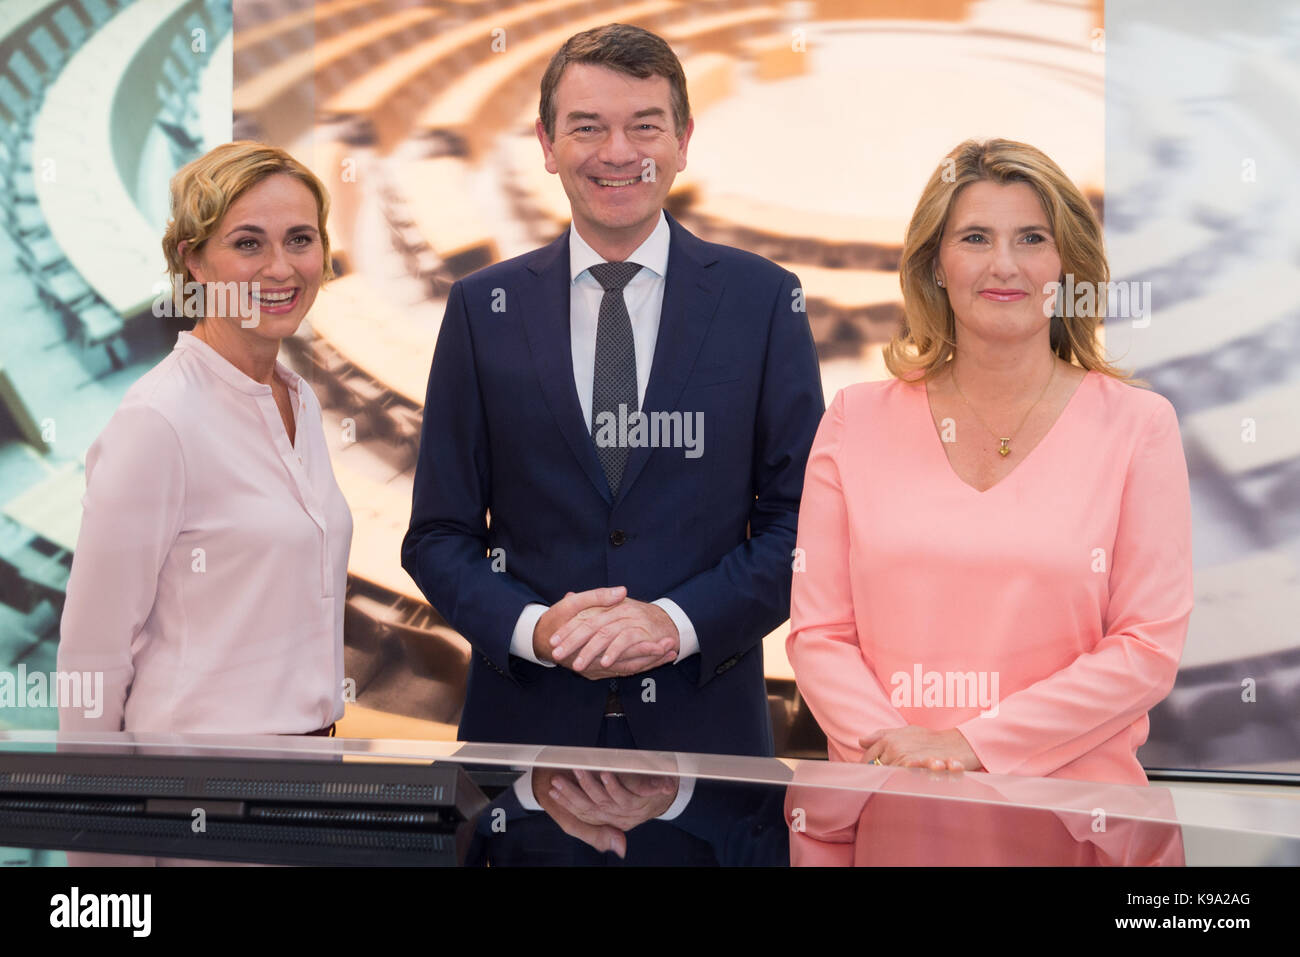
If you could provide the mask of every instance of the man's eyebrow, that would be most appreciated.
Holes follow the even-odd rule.
[[[565,120],[569,123],[581,121],[600,121],[601,117],[598,113],[582,111],[572,111],[566,115]],[[632,114],[633,118],[658,117],[666,117],[668,112],[661,107],[647,107]]]

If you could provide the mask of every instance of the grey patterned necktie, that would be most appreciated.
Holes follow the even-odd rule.
[[[621,405],[626,407],[625,415],[629,416],[639,409],[635,350],[630,318],[623,295],[623,288],[641,268],[639,264],[627,262],[605,262],[590,266],[590,272],[604,289],[598,315],[593,383],[591,428],[593,439],[597,440],[601,413],[610,413],[617,431]],[[596,440],[596,450],[612,495],[617,495],[629,450],[616,442],[603,444]]]

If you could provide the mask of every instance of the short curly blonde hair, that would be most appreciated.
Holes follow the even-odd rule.
[[[324,271],[322,281],[333,278],[328,234],[326,228],[330,199],[324,184],[311,170],[283,149],[255,141],[243,140],[219,145],[179,170],[170,181],[171,217],[161,242],[170,275],[183,277],[182,285],[176,286],[176,306],[184,316],[184,291],[194,279],[179,248],[182,243],[188,243],[188,253],[200,252],[234,202],[256,184],[275,174],[288,174],[301,182],[314,194],[318,209],[318,230],[322,247]]]

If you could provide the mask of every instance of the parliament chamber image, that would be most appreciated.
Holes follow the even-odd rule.
[[[1300,9],[1283,0],[0,0],[0,805],[0,864],[10,867],[283,865],[1051,866],[1271,867],[1300,865],[1300,112]],[[1221,900],[1213,919],[1250,914]]]

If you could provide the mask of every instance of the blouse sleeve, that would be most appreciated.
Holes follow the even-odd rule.
[[[1063,669],[1001,700],[995,716],[973,718],[958,726],[988,772],[1046,776],[1080,757],[1135,723],[1168,694],[1174,683],[1193,603],[1190,497],[1188,475],[1173,405],[1161,398],[1127,467],[1109,573],[1109,603],[1102,640]]]
[[[904,727],[907,723],[893,706],[863,652],[857,630],[851,583],[848,517],[838,463],[838,452],[844,431],[844,391],[837,394],[820,425],[809,457],[801,501],[791,607],[791,627],[786,646],[800,692],[829,741],[832,759],[859,761],[863,753],[859,737],[884,728]]]
[[[126,697],[133,678],[133,645],[153,609],[160,572],[181,528],[185,475],[180,443],[170,424],[159,412],[146,406],[121,407],[88,453],[82,518],[61,624],[58,664],[59,672],[103,672],[103,699],[93,709],[60,703],[59,730],[121,731]]]

